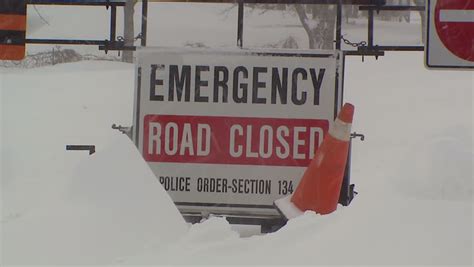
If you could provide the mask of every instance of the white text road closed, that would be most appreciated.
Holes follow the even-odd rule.
[[[426,48],[426,66],[434,68],[474,68],[474,0],[428,0],[427,5],[428,22]]]
[[[149,114],[144,117],[144,158],[149,162],[177,162],[188,163],[193,162],[217,164],[296,166],[307,166],[314,155],[317,147],[321,144],[323,136],[328,130],[329,124],[328,120],[306,119],[287,119],[232,117],[156,115]]]
[[[339,66],[338,53],[331,51],[306,52],[299,51],[221,50],[215,51],[201,50],[145,49],[138,52],[135,113],[133,138],[144,158],[149,164],[160,182],[169,193],[182,212],[208,212],[221,214],[276,215],[276,211],[273,207],[273,201],[285,195],[292,193],[304,171],[321,143],[341,105],[340,78],[337,74]]]

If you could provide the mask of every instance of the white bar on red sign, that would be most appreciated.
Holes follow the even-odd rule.
[[[443,22],[455,22],[474,23],[474,10],[450,10],[446,9],[440,11],[440,21]]]

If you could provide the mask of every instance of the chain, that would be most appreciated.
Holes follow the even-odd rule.
[[[116,38],[118,42],[122,42],[123,43],[125,42],[125,38],[122,36],[117,36]],[[139,33],[134,39],[134,41],[139,40],[137,39],[142,39],[143,37],[142,33]],[[120,50],[118,50],[118,56],[120,56]]]
[[[117,41],[122,42],[126,41],[124,40],[126,39],[122,36],[117,36]],[[140,33],[135,37],[134,38],[135,41],[139,39],[142,39],[142,33]]]
[[[356,42],[358,43],[352,42],[349,40],[343,37],[345,36],[341,35],[341,41],[342,39],[344,43],[353,47],[364,47],[368,44],[367,43],[366,41]]]

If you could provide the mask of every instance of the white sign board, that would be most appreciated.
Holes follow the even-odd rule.
[[[332,51],[285,51],[234,50],[147,49],[138,50],[133,138],[142,155],[182,213],[207,212],[220,214],[277,215],[272,202],[294,191],[301,177],[341,106],[342,93],[340,89],[341,82],[338,73],[340,53]]]
[[[427,35],[425,50],[425,63],[428,68],[474,68],[474,0],[427,0]]]

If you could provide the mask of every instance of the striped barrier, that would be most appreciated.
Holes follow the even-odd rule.
[[[26,23],[27,25],[26,16],[27,12],[26,5],[26,1],[22,0],[0,0],[0,60],[22,60],[25,56]]]

